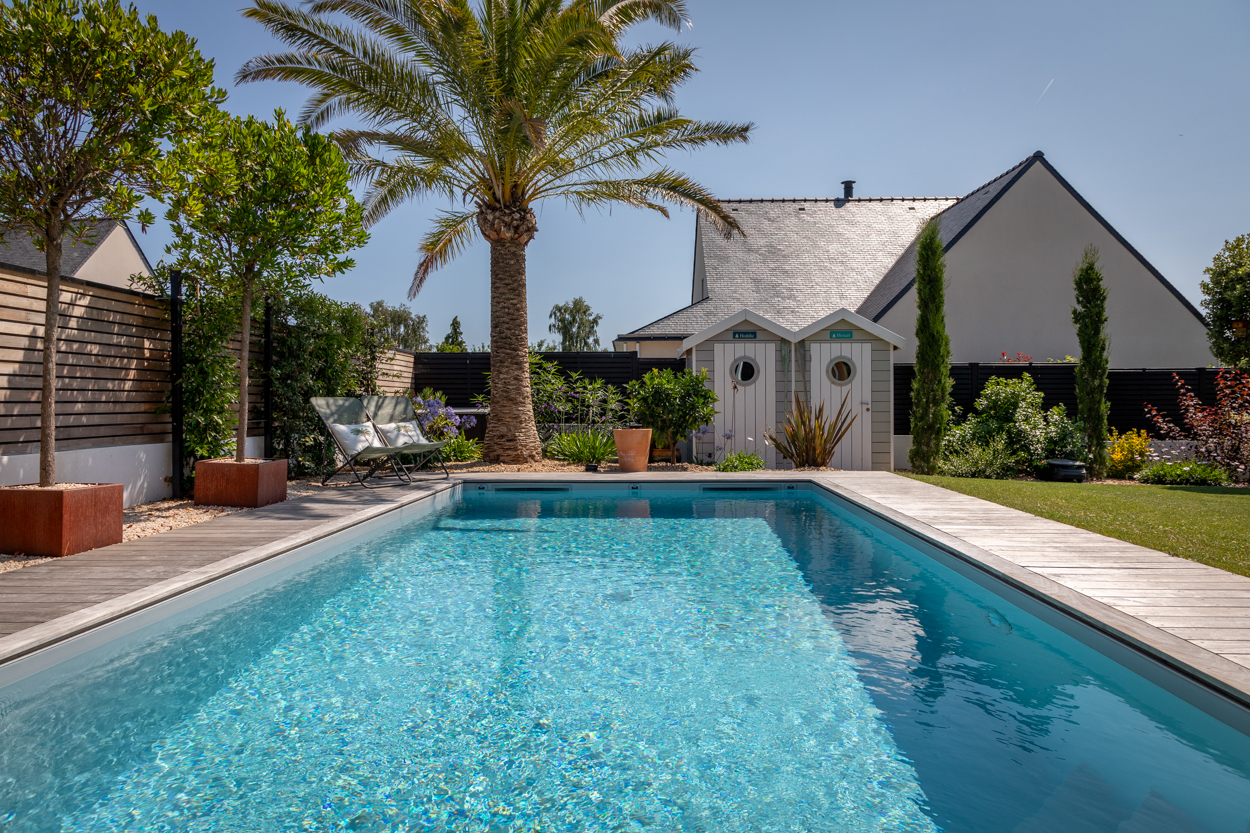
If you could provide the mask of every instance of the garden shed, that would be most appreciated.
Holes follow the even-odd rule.
[[[796,337],[795,332],[744,308],[683,341],[682,354],[689,368],[706,371],[711,385],[718,397],[717,414],[713,434],[696,439],[694,455],[699,462],[737,451],[756,451],[770,468],[778,468],[785,463],[771,446],[764,442],[764,433],[783,423],[795,382],[791,357]]]
[[[803,376],[798,388],[800,395],[809,395],[813,408],[824,402],[826,415],[832,419],[843,405],[856,416],[846,436],[840,444],[830,465],[843,470],[893,470],[893,352],[905,345],[905,339],[849,309],[842,308],[797,331],[796,336]]]

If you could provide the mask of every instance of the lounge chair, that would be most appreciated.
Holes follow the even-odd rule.
[[[372,420],[390,446],[401,449],[414,458],[411,464],[417,469],[431,458],[436,459],[446,475],[450,476],[440,452],[448,441],[432,442],[425,437],[417,421],[412,402],[407,396],[363,396],[361,401]]]
[[[364,488],[371,488],[365,481],[376,475],[379,469],[389,463],[397,479],[408,482],[413,481],[401,458],[403,451],[387,444],[383,434],[371,420],[364,406],[359,399],[347,397],[313,397],[309,401],[318,414],[339,451],[346,460],[343,464],[323,477],[322,484],[345,469],[349,469]],[[362,477],[357,467],[358,463],[369,466],[367,473]]]

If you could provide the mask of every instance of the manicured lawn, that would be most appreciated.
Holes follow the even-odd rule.
[[[907,475],[913,478],[1044,517],[1244,575],[1250,575],[1250,488],[1238,488],[1126,485],[1068,484],[1033,481],[1010,481]]]

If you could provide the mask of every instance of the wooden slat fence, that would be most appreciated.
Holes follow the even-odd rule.
[[[378,383],[379,387],[387,393],[400,394],[411,390],[413,386],[413,378],[415,354],[409,351],[397,350],[387,355],[380,363],[380,369]]]
[[[486,392],[487,373],[490,369],[490,353],[419,353],[414,355],[413,389],[417,391],[429,387],[446,395],[448,404],[457,407],[470,407],[474,397]],[[685,359],[640,359],[636,353],[591,352],[577,353],[552,352],[541,354],[543,359],[555,363],[565,372],[579,372],[586,377],[603,379],[621,389],[629,382],[640,378],[652,369],[684,370]]]
[[[1113,369],[1109,371],[1108,398],[1110,406],[1109,425],[1120,431],[1143,429],[1153,434],[1157,433],[1146,415],[1143,403],[1150,403],[1179,424],[1180,412],[1173,373],[1178,374],[1199,397],[1204,404],[1215,404],[1217,368],[1181,368],[1177,369]],[[952,398],[965,415],[970,412],[989,379],[994,377],[1017,378],[1028,372],[1044,396],[1044,408],[1063,404],[1071,417],[1076,415],[1075,364],[968,363],[951,365],[953,383]],[[911,386],[914,375],[914,364],[894,364],[894,434],[910,434]]]

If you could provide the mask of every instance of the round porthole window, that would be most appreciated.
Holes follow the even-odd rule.
[[[856,368],[852,360],[844,356],[838,356],[830,360],[825,369],[827,379],[834,385],[843,386],[848,384],[855,378]]]
[[[759,377],[759,368],[755,360],[749,357],[744,356],[735,359],[731,367],[731,379],[736,383],[744,386],[753,384]]]

